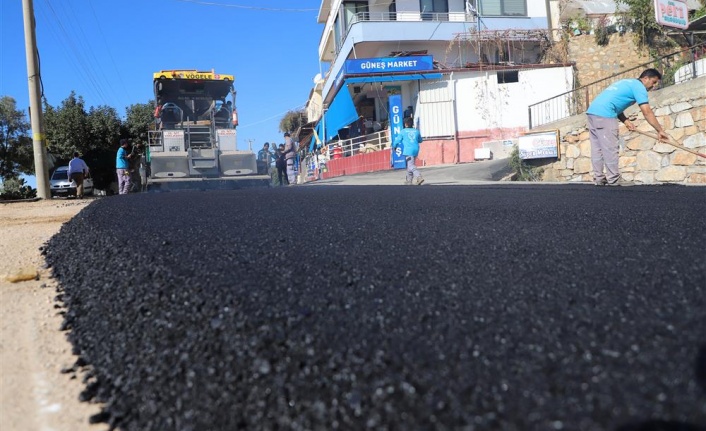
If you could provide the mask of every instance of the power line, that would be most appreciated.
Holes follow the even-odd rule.
[[[69,50],[73,55],[68,57],[73,59],[74,66],[80,73],[86,77],[86,80],[90,85],[99,99],[102,99],[104,104],[108,104],[108,100],[101,86],[99,81],[95,76],[95,72],[92,71],[89,62],[86,61],[81,54],[75,42],[63,24],[61,19],[52,5],[49,0],[45,0],[45,3],[54,18],[49,17],[48,22],[53,24],[58,27],[60,38],[63,34],[63,38],[66,42],[65,47],[68,46]]]
[[[101,86],[107,86],[105,93],[106,97],[110,92],[113,97],[106,98],[106,102],[115,96],[117,93],[111,84],[110,80],[101,79],[106,75],[102,69],[101,64],[97,58],[95,51],[91,45],[91,38],[87,37],[83,27],[83,20],[76,18],[79,16],[74,9],[72,2],[66,2],[65,4],[68,8],[67,14],[71,28],[78,29],[78,33],[76,34],[80,43],[84,47],[82,51],[85,52],[86,58],[91,72],[95,75],[94,78]]]
[[[315,12],[320,9],[304,9],[282,8],[274,8],[254,6],[250,6],[238,5],[222,3],[211,2],[196,0],[174,0],[182,2],[211,6],[224,7],[235,8],[253,10],[272,11],[277,12]]]
[[[94,19],[96,23],[107,52],[109,56],[124,92],[124,95],[128,95],[129,93],[126,86],[124,82],[119,68],[118,68],[106,39],[94,8],[92,3],[93,2],[89,1],[89,5]],[[128,106],[129,104],[124,105]]]
[[[299,110],[305,107],[307,105],[300,105],[296,107],[286,111],[258,121],[249,124],[237,126],[240,128],[245,128],[259,124],[263,123],[272,119],[279,117],[288,113],[288,112],[295,111]]]

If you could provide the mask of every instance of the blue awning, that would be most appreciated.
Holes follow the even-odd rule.
[[[338,130],[350,124],[358,119],[358,115],[346,84],[382,82],[404,81],[430,79],[438,79],[442,77],[442,73],[417,73],[415,74],[370,76],[345,78],[344,83],[326,112],[322,121],[319,121],[315,128],[317,136],[325,143],[338,134]],[[315,144],[315,138],[310,145],[310,151],[313,151]],[[325,135],[324,132],[324,122],[325,124]]]
[[[381,82],[406,81],[409,80],[436,79],[442,78],[442,73],[424,73],[422,74],[394,75],[377,76],[355,77],[345,79],[346,84]]]
[[[317,133],[323,142],[328,142],[330,139],[338,134],[338,130],[350,124],[358,119],[358,115],[347,87],[343,86],[336,96],[326,112],[323,121],[320,121],[316,128]]]

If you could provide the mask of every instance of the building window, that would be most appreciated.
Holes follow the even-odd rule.
[[[354,23],[361,21],[365,21],[369,19],[368,14],[369,10],[367,1],[363,2],[359,1],[354,1],[352,2],[344,2],[342,6],[343,10],[344,20],[346,31]]]
[[[519,82],[519,74],[517,70],[513,71],[497,71],[497,78],[498,84],[502,84],[513,83]]]
[[[483,16],[520,16],[527,17],[527,9],[526,0],[480,0],[480,14]]]
[[[434,20],[434,14],[443,13],[448,13],[448,0],[420,0],[420,9],[423,20]]]

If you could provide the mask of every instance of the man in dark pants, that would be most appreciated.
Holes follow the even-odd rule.
[[[632,185],[621,178],[619,171],[619,138],[618,133],[619,127],[616,118],[625,124],[628,129],[632,131],[636,128],[628,118],[622,112],[634,103],[638,104],[646,120],[659,134],[659,139],[669,140],[669,137],[657,120],[649,105],[647,92],[653,88],[661,79],[661,74],[655,69],[647,69],[636,79],[625,79],[612,84],[594,99],[587,111],[594,184],[598,186],[607,185],[611,186]]]
[[[285,185],[289,185],[289,183],[286,172],[287,167],[286,163],[285,154],[285,144],[280,144],[277,151],[276,156],[276,165],[278,177],[278,185],[281,186]]]
[[[274,155],[269,151],[270,145],[268,142],[265,142],[262,149],[258,152],[257,161],[257,174],[270,175],[270,165],[271,161],[275,159]]]

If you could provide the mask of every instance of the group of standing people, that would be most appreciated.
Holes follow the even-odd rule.
[[[274,152],[270,151],[270,145],[267,141],[258,153],[257,159],[261,174],[270,175],[270,170],[271,164],[274,160],[277,174],[277,184],[279,186],[296,184],[296,171],[295,166],[297,154],[297,147],[289,133],[284,133],[284,143],[274,147]]]

